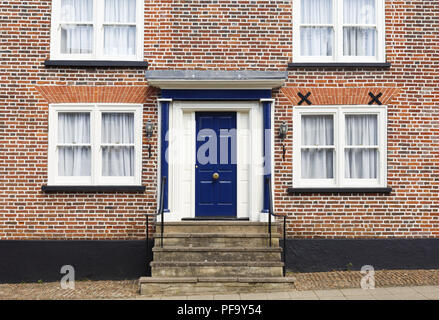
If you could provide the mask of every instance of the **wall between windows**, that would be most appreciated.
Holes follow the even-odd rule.
[[[307,68],[291,69],[285,88],[291,88],[290,97],[280,90],[272,92],[276,102],[274,116],[276,132],[284,120],[291,130],[285,142],[286,156],[282,160],[282,142],[276,137],[274,148],[275,175],[274,182],[276,212],[288,215],[288,237],[303,238],[439,238],[439,140],[438,49],[439,26],[433,20],[439,9],[437,1],[386,1],[386,60],[392,64],[390,69],[368,68]],[[153,138],[148,142],[143,132],[143,163],[142,184],[146,186],[146,193],[42,193],[41,186],[47,182],[48,99],[37,87],[66,87],[78,96],[72,88],[82,88],[146,87],[145,69],[109,67],[90,68],[72,67],[44,67],[44,61],[49,58],[51,1],[8,1],[0,7],[2,35],[1,39],[0,82],[2,105],[0,132],[0,239],[132,239],[144,239],[145,213],[156,212],[157,142],[157,91],[151,89],[144,97],[143,121],[151,120],[156,124]],[[330,194],[288,195],[287,188],[292,186],[292,116],[294,102],[291,98],[297,88],[307,88],[311,92],[323,88],[397,88],[398,92],[388,104],[388,185],[394,189],[391,194]],[[144,60],[149,62],[149,69],[269,70],[286,70],[288,62],[292,62],[292,9],[289,0],[244,1],[220,0],[211,1],[189,0],[158,1],[145,0]],[[148,157],[147,143],[152,143],[152,157]],[[67,93],[61,90],[53,94],[60,99]]]

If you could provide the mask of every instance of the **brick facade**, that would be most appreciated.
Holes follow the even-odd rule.
[[[388,104],[388,186],[394,189],[391,194],[312,194],[290,195],[285,191],[292,185],[292,129],[285,141],[286,155],[282,160],[282,143],[276,138],[274,149],[275,172],[274,181],[276,212],[288,215],[288,236],[302,238],[439,238],[439,123],[438,56],[439,26],[436,18],[439,13],[439,3],[435,1],[398,1],[386,0],[386,56],[391,68],[290,68],[287,82],[283,88],[272,92],[276,102],[274,118],[276,131],[284,120],[291,130],[293,106],[297,103],[297,92],[310,91],[313,104],[363,103],[369,99],[367,92],[384,92],[382,102]],[[157,104],[158,90],[146,87],[145,69],[110,67],[44,67],[44,61],[49,58],[50,40],[51,1],[26,2],[7,0],[0,5],[1,40],[0,79],[0,96],[3,102],[0,123],[0,239],[142,239],[144,235],[145,213],[156,212],[157,164],[157,124],[153,138],[149,142],[143,132],[143,163],[142,184],[146,186],[146,193],[42,193],[41,187],[47,180],[48,104],[62,102],[132,102],[144,104],[144,121],[158,119]],[[285,71],[292,58],[292,28],[293,14],[290,0],[144,0],[144,60],[149,62],[149,69],[260,70]],[[147,143],[152,143],[152,157],[148,158]]]

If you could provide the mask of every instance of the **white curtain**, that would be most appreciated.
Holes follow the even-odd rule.
[[[89,113],[58,113],[58,144],[90,144],[90,117]],[[90,176],[91,172],[91,146],[61,146],[58,147],[58,174],[61,176]]]
[[[61,26],[61,53],[70,54],[77,54],[92,53],[93,33],[93,26],[85,24],[75,24],[75,22],[92,22],[93,18],[93,0],[61,0],[61,20],[63,23]]]
[[[346,56],[374,56],[376,52],[376,31],[375,27],[343,27],[343,54]],[[375,0],[344,0],[343,7],[343,18],[344,24],[366,24],[376,25],[376,15]]]
[[[331,56],[333,52],[334,32],[332,27],[305,26],[307,27],[301,27],[300,33],[301,43],[301,55],[306,56]],[[302,24],[333,24],[333,0],[301,0],[301,20]]]
[[[135,55],[136,49],[136,27],[132,26],[104,26],[104,53],[107,55],[115,55],[119,56],[128,55]]]
[[[347,147],[345,150],[345,177],[353,179],[376,179],[378,172],[378,152],[377,148],[351,148]],[[378,146],[378,120],[376,115],[348,115],[345,119],[346,130],[345,135],[346,146]]]
[[[102,128],[101,132],[103,144],[112,144],[113,146],[105,146],[102,149],[102,176],[134,176],[134,146],[123,146],[123,144],[134,144],[134,114],[130,113],[102,113]],[[113,144],[121,144],[121,146],[115,146]]]
[[[376,24],[375,0],[344,0],[343,4],[344,18],[344,24]]]
[[[313,148],[303,148],[301,152],[301,170],[302,178],[307,179],[330,179],[334,177],[334,148],[315,148],[319,146],[334,146],[334,124],[333,117],[329,115],[308,115],[306,116],[302,116],[301,125],[302,146],[316,146]]]
[[[114,22],[125,23],[136,23],[136,0],[105,0],[105,22],[108,23]]]
[[[131,26],[127,25],[122,26],[118,25],[104,25],[104,53],[107,55],[134,55],[136,51],[136,25]],[[136,23],[136,0],[105,0],[105,24],[118,23]]]
[[[91,22],[93,19],[93,0],[61,0],[61,20],[64,22]]]

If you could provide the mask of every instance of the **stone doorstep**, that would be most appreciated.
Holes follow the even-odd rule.
[[[199,267],[220,267],[235,266],[240,267],[244,266],[253,267],[281,267],[285,264],[283,262],[273,261],[267,261],[269,262],[263,261],[236,261],[214,262],[203,262],[195,261],[183,262],[177,261],[179,262],[159,261],[152,261],[150,264],[151,267],[192,267],[190,266]]]
[[[174,233],[244,233],[261,233],[268,232],[268,224],[264,222],[235,221],[234,221],[184,221],[180,222],[169,222],[164,224],[164,232],[169,234]],[[279,224],[273,223],[271,227],[272,234],[278,232]],[[156,232],[160,234],[161,226],[159,222],[156,226]]]
[[[139,284],[144,283],[195,283],[199,282],[208,283],[238,282],[245,283],[294,283],[297,279],[294,277],[185,277],[187,278],[181,277],[170,278],[160,277],[141,277],[139,280]]]
[[[178,233],[166,234],[165,232],[163,239],[163,247],[214,247],[218,248],[225,247],[231,248],[236,247],[241,247],[244,245],[250,248],[259,247],[269,247],[269,234],[253,233],[244,234],[246,233]],[[278,234],[273,234],[271,247],[279,247],[279,243],[280,239]],[[154,234],[154,242],[156,247],[161,247],[161,243],[160,234]]]
[[[198,221],[186,221],[168,222],[164,221],[164,226],[200,226],[236,226],[234,225],[243,226],[268,226],[268,222],[262,222],[240,221],[215,221],[207,220],[205,221],[202,220]],[[280,222],[272,222],[272,226],[280,226]],[[156,226],[160,227],[161,223],[157,221]]]
[[[269,238],[269,235],[266,233],[165,233],[163,234],[163,238]],[[272,238],[280,238],[280,234],[276,233],[272,233]],[[153,236],[155,238],[160,238],[162,234],[158,233],[154,233]]]
[[[153,247],[154,261],[159,262],[197,261],[204,262],[212,261],[210,262],[245,261],[280,261],[282,249],[279,247],[264,247],[260,245],[253,247],[248,247],[225,245],[221,247],[212,247],[196,246],[190,247],[179,245],[181,246],[177,246]]]
[[[231,277],[209,277],[173,278],[153,278],[143,277],[139,279],[140,294],[144,295],[153,296],[158,295],[163,296],[167,296],[195,294],[219,294],[242,293],[269,292],[282,292],[295,290],[294,284],[295,278],[291,277],[267,277],[249,278],[243,277],[239,278]]]
[[[154,247],[152,252],[282,252],[282,248],[278,247],[236,247],[230,248],[224,247],[195,247],[173,246],[168,246],[166,247]]]

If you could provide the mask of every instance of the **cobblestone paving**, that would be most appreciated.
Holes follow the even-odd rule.
[[[296,277],[297,281],[295,283],[297,290],[339,289],[348,288],[360,288],[360,281],[363,276],[359,271],[336,271],[332,272],[306,273],[289,273],[288,275]],[[375,287],[417,286],[439,285],[439,270],[382,270],[378,271],[375,271]]]
[[[75,281],[75,290],[69,289],[62,289],[59,282],[37,283],[4,284],[0,284],[0,299],[37,299],[39,300],[58,299],[135,299],[141,297],[138,293],[138,280],[125,280],[123,281]]]
[[[0,284],[0,299],[128,299],[143,299],[138,292],[138,280],[125,280],[123,281],[76,281],[75,290],[61,289],[59,282],[39,283]],[[342,297],[349,298],[352,293],[355,297],[360,291],[351,288],[359,288],[362,275],[357,271],[338,271],[334,272],[310,273],[289,273],[297,279],[296,286],[298,291],[287,293],[268,294],[262,293],[258,296],[263,297],[282,299],[308,298],[331,298]],[[375,282],[377,289],[372,293],[376,296],[383,291],[383,297],[397,298],[396,292],[404,297],[420,297],[416,290],[416,286],[437,286],[433,288],[423,288],[428,294],[432,290],[439,293],[439,270],[385,270],[375,272]],[[403,294],[403,289],[411,291],[411,295]],[[240,298],[250,298],[250,295],[241,294]],[[330,289],[347,289],[347,291],[339,290],[326,291]],[[190,299],[195,298],[186,296],[178,298]],[[206,296],[206,299],[214,298],[218,296]],[[361,290],[361,296],[367,290]],[[399,288],[399,287],[414,287],[410,288]],[[258,299],[256,294],[253,298]]]

